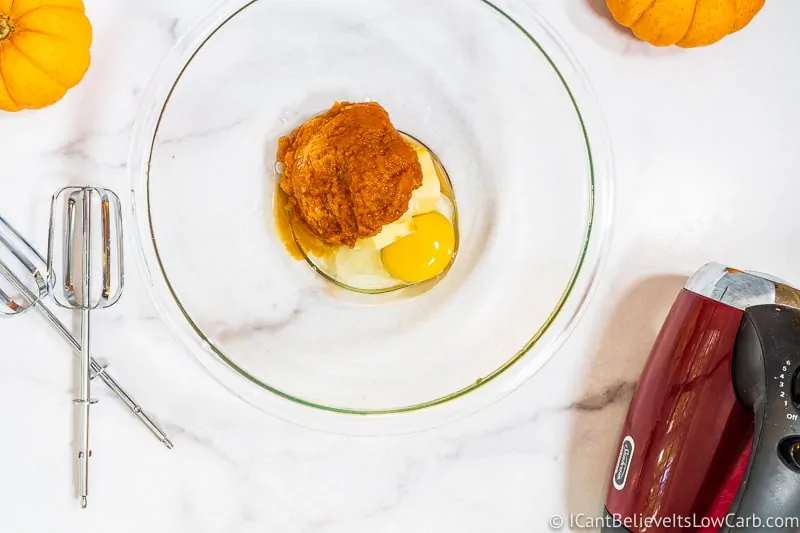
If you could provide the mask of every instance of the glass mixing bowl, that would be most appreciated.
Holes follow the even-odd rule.
[[[148,289],[161,314],[199,363],[239,397],[286,420],[335,432],[372,434],[406,432],[438,425],[477,410],[520,386],[549,360],[575,326],[596,280],[611,224],[612,160],[604,123],[584,74],[551,28],[522,0],[230,0],[221,2],[179,42],[147,90],[135,130],[130,161],[138,255]],[[303,262],[290,258],[278,236],[273,217],[278,138],[342,100],[379,102],[388,110],[396,127],[423,142],[440,158],[451,179],[458,202],[460,245],[458,257],[445,277],[429,290],[375,295],[356,294],[331,284]]]

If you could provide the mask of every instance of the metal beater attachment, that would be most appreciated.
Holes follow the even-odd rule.
[[[79,421],[80,429],[78,459],[79,489],[82,507],[86,508],[88,492],[88,469],[91,452],[89,445],[89,428],[90,406],[97,401],[91,398],[90,314],[92,310],[109,307],[119,300],[123,287],[122,214],[118,197],[111,190],[89,187],[67,187],[54,194],[51,210],[50,235],[48,250],[48,271],[52,280],[53,297],[60,307],[81,310],[81,343],[79,396],[74,402],[79,408]]]
[[[46,264],[44,259],[0,216],[0,315],[15,315],[20,314],[38,303],[47,295],[49,289],[46,277]],[[16,272],[21,273],[21,278],[26,281],[22,282]]]
[[[0,316],[4,315],[15,316],[30,308],[35,309],[60,336],[69,344],[76,354],[81,354],[81,345],[59,318],[47,306],[44,298],[49,291],[49,283],[46,278],[47,266],[46,262],[27,240],[0,216]],[[99,377],[109,389],[141,422],[155,437],[169,449],[174,447],[166,435],[149,417],[143,410],[126,392],[107,371],[105,367],[93,359],[91,363],[92,378]]]

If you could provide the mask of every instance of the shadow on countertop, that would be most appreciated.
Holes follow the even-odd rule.
[[[578,30],[602,47],[616,54],[639,56],[661,56],[675,54],[675,47],[655,47],[636,38],[632,31],[616,22],[607,7],[606,0],[584,0],[568,2],[566,9],[569,18]]]
[[[583,392],[570,408],[573,412],[570,436],[566,490],[566,507],[573,516],[581,514],[587,517],[601,516],[620,431],[632,396],[655,339],[675,299],[688,279],[683,276],[660,276],[646,279],[634,285],[610,314],[583,381]]]

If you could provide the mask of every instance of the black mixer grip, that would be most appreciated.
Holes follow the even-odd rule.
[[[745,478],[733,504],[721,533],[756,533],[764,531],[794,533],[800,529],[800,463],[800,422],[795,381],[800,365],[800,311],[787,307],[771,305],[749,307],[745,312],[737,339],[732,364],[734,386],[741,401],[755,413],[755,426],[753,448]]]

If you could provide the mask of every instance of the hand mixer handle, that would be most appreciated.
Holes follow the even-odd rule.
[[[800,512],[800,406],[796,376],[800,375],[800,310],[776,305],[759,305],[747,309],[744,314],[735,348],[732,364],[734,387],[741,401],[755,412],[755,434],[746,476],[734,502],[723,533],[754,533],[766,530],[790,533],[797,531]]]

